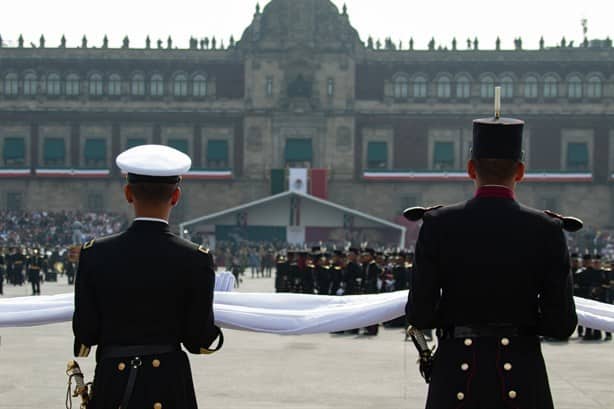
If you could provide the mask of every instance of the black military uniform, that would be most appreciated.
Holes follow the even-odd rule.
[[[595,268],[592,261],[601,260],[599,255],[592,256],[587,252],[583,257],[583,267],[578,270],[575,276],[576,280],[576,295],[585,298],[601,302],[607,302],[607,293],[606,286],[608,281],[606,272],[600,268]],[[583,339],[589,341],[600,340],[602,335],[600,330],[596,330],[589,328],[583,328]]]
[[[318,260],[320,256],[320,251],[312,249],[312,253],[308,255],[305,267],[301,272],[302,274],[301,281],[301,285],[302,293],[307,294],[314,294],[315,288],[315,282],[316,260]]]
[[[0,253],[0,295],[3,295],[3,289],[4,281],[6,266],[6,261],[4,253]]]
[[[359,263],[356,258],[359,252],[359,250],[355,248],[350,248],[348,254],[348,261],[345,268],[345,278],[347,286],[346,291],[346,295],[358,295],[363,293],[363,287],[364,277],[361,265]]]
[[[330,295],[330,291],[332,282],[332,272],[330,266],[326,263],[328,263],[329,255],[325,253],[318,260],[315,267],[314,272],[315,281],[317,293],[319,295]]]
[[[614,304],[614,272],[611,268],[604,270],[606,279],[606,288],[607,300],[606,302],[610,304]],[[612,340],[612,333],[606,332],[605,340],[607,341]]]
[[[344,255],[343,251],[339,250],[334,250],[331,264],[330,275],[331,281],[330,294],[334,296],[344,295],[347,287],[345,270],[344,261]]]
[[[17,251],[13,254],[9,256],[9,264],[10,272],[9,277],[13,285],[23,285],[24,281],[24,271],[27,261],[27,257],[24,253],[25,249],[24,251]]]
[[[512,190],[499,186],[484,186],[472,200],[447,207],[426,209],[416,248],[412,287],[406,310],[410,324],[419,329],[438,328],[439,345],[433,363],[426,408],[508,408],[537,409],[554,408],[540,346],[540,335],[561,338],[568,337],[574,331],[577,321],[572,293],[569,257],[561,219],[524,206],[515,200]],[[522,121],[496,119],[474,121],[473,159],[483,158],[521,160]],[[412,211],[407,210],[405,215],[413,220]]]
[[[365,294],[374,294],[378,293],[378,279],[380,278],[382,271],[376,263],[374,259],[375,251],[372,249],[366,249],[363,254],[365,258],[363,262],[363,275],[365,278],[364,286],[363,286]],[[377,323],[366,328],[366,335],[373,336],[378,335],[379,327]]]
[[[402,251],[398,253],[397,257],[392,268],[392,273],[394,280],[394,291],[408,290],[409,288],[410,271],[411,265],[407,261],[407,253]],[[388,322],[387,325],[393,327],[405,327],[407,324],[407,317],[404,315]]]
[[[218,350],[223,341],[221,330],[215,326],[212,302],[215,279],[212,255],[202,247],[173,235],[164,220],[143,220],[137,218],[124,233],[86,243],[82,246],[76,279],[75,308],[73,323],[75,356],[87,356],[91,347],[97,344],[96,359],[97,363],[93,388],[93,400],[87,409],[110,409],[174,408],[196,409],[197,405],[188,358],[180,347],[180,343],[192,354],[207,354],[213,352],[209,346],[219,337]],[[128,173],[128,183],[138,183],[143,177]],[[165,180],[157,183],[173,183]]]
[[[289,264],[287,259],[283,255],[279,255],[276,259],[276,263],[275,265],[276,269],[275,284],[276,292],[281,293],[286,293],[290,291],[289,276]]]
[[[35,250],[32,256],[29,257],[27,261],[28,281],[30,281],[32,288],[32,295],[40,295],[40,291],[41,271],[43,270],[45,261],[43,257],[40,254],[38,250]]]

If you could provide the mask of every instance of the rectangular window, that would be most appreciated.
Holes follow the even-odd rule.
[[[271,97],[273,94],[273,78],[270,77],[266,79],[266,96]]]
[[[89,211],[93,211],[95,212],[104,210],[104,199],[102,194],[100,193],[88,193],[87,198],[87,208]]]
[[[367,146],[367,169],[386,169],[388,165],[388,151],[386,142],[369,142]]]
[[[60,167],[65,165],[65,140],[62,138],[45,138],[43,145],[43,160],[44,166],[49,167]]]
[[[434,146],[433,155],[433,165],[434,169],[442,170],[447,169],[454,169],[454,142],[435,142]]]
[[[24,202],[23,197],[23,193],[19,192],[8,192],[6,196],[7,203],[7,210],[14,211],[24,210],[23,209],[23,204]]]
[[[4,140],[3,153],[4,165],[9,167],[14,166],[25,166],[25,139],[18,137],[9,137]]]
[[[329,97],[333,97],[334,95],[335,88],[334,79],[328,79],[327,84],[327,96]]]
[[[147,144],[147,142],[145,138],[128,138],[126,142],[126,149],[129,149],[138,146]]]
[[[286,141],[285,152],[285,158],[287,166],[305,167],[309,167],[312,160],[312,139],[289,139]]]
[[[107,166],[106,157],[107,159],[106,144],[106,140],[101,138],[95,139],[86,139],[84,147],[84,163],[86,167],[91,168],[104,168]]]
[[[567,170],[588,170],[589,166],[589,155],[588,144],[583,142],[570,142],[567,146]]]
[[[207,167],[211,169],[229,169],[229,164],[228,156],[229,150],[228,145],[228,141],[224,140],[209,140],[207,144]]]
[[[168,146],[169,146],[184,153],[189,155],[189,144],[187,139],[169,139],[168,142]]]

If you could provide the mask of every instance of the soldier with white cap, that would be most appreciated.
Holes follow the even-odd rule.
[[[97,365],[92,391],[93,398],[87,408],[155,409],[170,408],[192,409],[197,407],[188,358],[179,345],[195,354],[209,354],[219,349],[223,342],[222,331],[214,325],[213,298],[215,276],[212,257],[207,249],[177,237],[169,231],[168,220],[172,209],[181,198],[180,180],[191,166],[190,158],[177,150],[161,145],[143,145],[131,149],[117,156],[116,164],[128,175],[124,191],[125,199],[133,206],[136,218],[128,230],[117,235],[90,241],[82,246],[76,280],[73,326],[76,356],[87,356],[92,346],[97,345],[96,357]],[[217,338],[217,347],[210,348]]]

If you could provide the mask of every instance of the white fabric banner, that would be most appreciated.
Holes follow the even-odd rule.
[[[242,330],[289,335],[331,332],[363,327],[390,320],[403,315],[408,291],[401,291],[390,293],[340,297],[292,294],[215,292],[214,311],[217,324],[222,327]],[[24,297],[0,300],[0,327],[14,327],[42,325],[72,320],[74,294],[63,294],[54,296]],[[586,327],[614,332],[614,306],[580,298],[576,298],[577,311],[580,324]]]
[[[289,176],[288,180],[289,184],[289,191],[296,191],[307,195],[308,181],[308,169],[304,168],[289,168]]]

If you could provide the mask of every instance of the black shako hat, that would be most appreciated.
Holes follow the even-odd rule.
[[[495,87],[495,116],[490,118],[477,119],[473,121],[473,144],[471,152],[473,159],[506,159],[518,161],[522,160],[523,156],[522,145],[522,138],[524,125],[524,121],[517,119],[500,117],[501,109],[501,91],[500,87]]]

